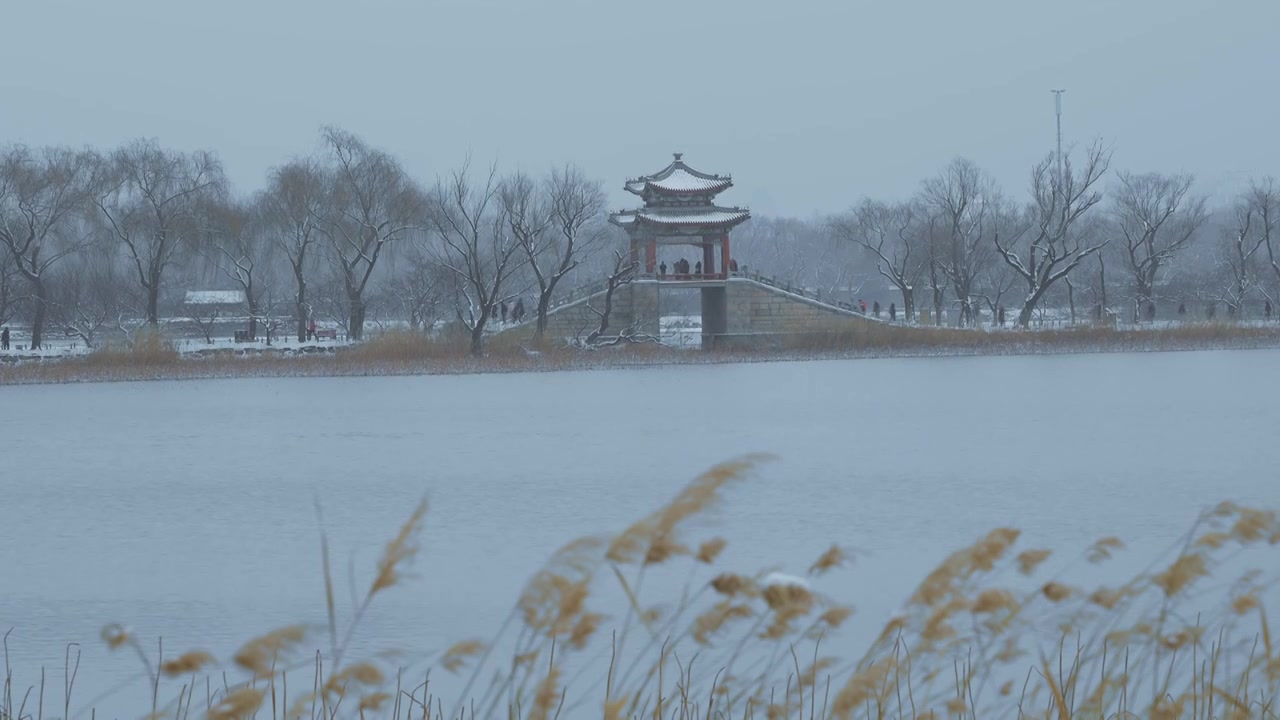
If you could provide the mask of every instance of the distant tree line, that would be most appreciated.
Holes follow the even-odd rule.
[[[368,326],[395,320],[420,330],[446,320],[466,331],[473,352],[481,352],[486,333],[504,305],[527,296],[532,310],[531,332],[541,336],[555,298],[582,284],[618,274],[623,238],[606,222],[604,186],[569,164],[536,176],[463,166],[426,185],[410,175],[396,158],[342,129],[325,128],[319,151],[272,168],[262,190],[245,196],[232,191],[217,155],[206,151],[180,152],[143,139],[110,151],[14,145],[0,150],[0,325],[15,321],[30,327],[31,347],[41,347],[51,334],[95,345],[104,333],[181,320],[206,326],[181,303],[187,290],[234,289],[241,293],[250,336],[278,331],[283,318],[300,340],[315,318],[342,325],[353,340],[362,338]],[[923,306],[935,323],[974,326],[1008,305],[1014,323],[1026,327],[1046,307],[1097,320],[1116,312],[1135,322],[1172,303],[1211,315],[1219,305],[1227,318],[1260,317],[1280,291],[1280,186],[1265,178],[1212,209],[1189,175],[1112,171],[1112,151],[1097,141],[1078,153],[1046,156],[1031,169],[1026,190],[1009,195],[971,159],[955,159],[907,200],[863,199],[831,218],[756,218],[734,232],[734,256],[748,269],[843,300],[880,293],[912,321]]]

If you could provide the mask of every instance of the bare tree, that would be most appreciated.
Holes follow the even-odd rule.
[[[0,326],[6,325],[13,316],[18,306],[18,296],[16,292],[17,272],[11,254],[4,252],[0,252]]]
[[[206,311],[197,306],[192,308],[188,313],[188,318],[205,339],[207,344],[213,345],[212,334],[221,316],[217,305],[210,305]]]
[[[229,279],[237,285],[243,294],[248,321],[248,339],[256,339],[259,321],[263,318],[263,303],[270,274],[270,246],[253,214],[254,209],[242,203],[228,202],[209,207],[206,225],[210,240],[209,254],[214,265]]]
[[[1005,295],[1012,291],[1022,279],[1007,263],[991,263],[982,273],[975,296],[983,301],[987,306],[992,318],[992,325],[996,324]]]
[[[1105,246],[1107,240],[1098,233],[1081,232],[1080,222],[1103,197],[1096,187],[1109,167],[1111,152],[1097,141],[1086,151],[1084,165],[1077,170],[1069,156],[1062,159],[1061,171],[1057,169],[1056,158],[1051,154],[1033,168],[1031,180],[1031,201],[1024,221],[1007,220],[994,222],[993,242],[1003,261],[1020,275],[1027,287],[1017,324],[1025,328],[1044,295],[1059,281],[1065,278],[1085,260]]]
[[[301,159],[290,162],[271,171],[268,187],[257,200],[265,231],[269,233],[277,248],[286,255],[294,280],[295,288],[293,310],[298,341],[303,343],[307,339],[308,320],[312,314],[308,299],[307,273],[312,269],[311,248],[321,235],[318,226],[321,220],[326,198],[326,182],[323,168],[311,159]]]
[[[66,263],[53,275],[49,295],[50,314],[53,326],[60,329],[66,337],[79,339],[89,348],[97,347],[101,330],[116,323],[124,307],[120,293],[122,281],[118,274],[114,258],[105,253],[94,253],[89,256]]]
[[[212,153],[201,151],[188,154],[163,149],[154,140],[138,140],[116,151],[98,163],[96,205],[106,219],[114,236],[123,245],[136,272],[136,277],[146,296],[145,321],[155,327],[159,321],[159,298],[165,271],[175,260],[179,251],[194,243],[199,233],[199,209],[208,199],[225,195],[226,183],[221,164]]]
[[[605,206],[605,194],[599,182],[590,180],[577,168],[571,165],[553,170],[543,183],[540,193],[526,175],[517,174],[503,183],[500,195],[504,214],[512,234],[524,251],[538,288],[538,296],[535,320],[535,339],[541,339],[545,333],[548,310],[558,283],[582,262],[583,257],[595,249],[606,233],[601,219]]]
[[[1231,214],[1231,221],[1220,229],[1220,240],[1217,247],[1218,263],[1220,274],[1224,280],[1218,298],[1227,305],[1229,314],[1234,317],[1241,314],[1246,297],[1258,283],[1258,258],[1255,257],[1267,242],[1272,228],[1267,227],[1268,221],[1275,223],[1274,207],[1269,208],[1267,191],[1255,184],[1235,201]]]
[[[945,275],[960,307],[959,325],[963,326],[973,322],[972,294],[978,277],[994,258],[993,250],[987,238],[993,231],[992,211],[999,199],[994,180],[969,159],[959,158],[948,165],[940,175],[925,182],[922,191],[922,199],[931,214],[938,218],[941,245],[938,253],[939,267]]]
[[[1132,279],[1134,292],[1134,320],[1138,318],[1141,309],[1155,300],[1155,286],[1161,271],[1169,266],[1175,256],[1189,245],[1208,217],[1205,198],[1191,195],[1194,178],[1190,175],[1135,174],[1121,173],[1113,211],[1115,229],[1124,242],[1126,267]]]
[[[484,331],[509,280],[517,269],[516,257],[522,245],[512,237],[505,209],[495,207],[500,188],[495,169],[491,167],[482,185],[474,184],[470,177],[468,163],[437,184],[433,200],[432,223],[439,242],[440,264],[455,276],[455,315],[470,333],[470,352],[478,356],[483,350]]]
[[[919,226],[920,235],[925,252],[924,265],[928,286],[931,292],[933,308],[933,325],[938,326],[942,325],[947,279],[943,254],[944,246],[940,239],[939,216],[929,212]]]
[[[588,334],[585,343],[589,346],[599,345],[609,330],[612,316],[614,294],[619,288],[630,283],[636,276],[639,264],[626,255],[619,251],[615,251],[615,261],[612,269],[606,280],[605,290],[603,296],[602,307],[597,308],[590,306],[592,310],[599,318],[599,325]],[[631,328],[626,328],[617,335],[621,339],[628,337]]]
[[[922,238],[917,225],[921,220],[919,208],[913,203],[888,204],[865,198],[854,210],[833,220],[831,226],[833,233],[841,239],[855,243],[875,256],[877,271],[899,291],[902,297],[904,317],[911,323],[915,319],[914,285],[918,281],[923,267],[918,245],[927,239]]]
[[[362,338],[366,312],[365,292],[384,248],[422,226],[426,205],[425,195],[394,158],[385,152],[370,147],[352,133],[336,128],[326,128],[323,133],[331,165],[331,179],[321,229],[330,241],[333,263],[343,283],[348,307],[347,335],[354,341]]]
[[[390,291],[407,317],[412,330],[430,330],[437,316],[440,305],[444,302],[446,290],[448,286],[447,278],[442,276],[446,271],[421,253],[415,252],[406,258],[407,266],[398,273],[391,285]]]
[[[1253,229],[1260,237],[1267,250],[1269,263],[1277,279],[1280,280],[1280,261],[1277,257],[1280,243],[1280,189],[1274,179],[1269,177],[1259,181],[1252,182],[1245,198],[1255,218]]]
[[[92,175],[92,157],[87,153],[64,148],[48,148],[33,150],[24,146],[14,146],[0,153],[0,250],[9,254],[15,268],[31,287],[29,299],[32,304],[31,349],[42,347],[44,329],[49,307],[47,276],[58,262],[83,248],[92,236],[82,221],[89,200]]]

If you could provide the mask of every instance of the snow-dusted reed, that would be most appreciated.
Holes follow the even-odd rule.
[[[849,655],[838,641],[846,625],[857,623],[857,597],[833,597],[814,589],[828,574],[854,572],[850,550],[833,544],[811,563],[804,576],[740,568],[721,559],[732,542],[699,530],[697,520],[746,480],[763,457],[748,457],[713,467],[661,507],[618,532],[572,539],[533,574],[496,632],[405,654],[358,652],[353,641],[382,598],[409,583],[429,513],[421,501],[382,551],[345,612],[337,611],[339,571],[330,559],[333,548],[322,533],[319,546],[326,625],[290,624],[249,639],[222,660],[198,646],[173,648],[114,622],[101,632],[105,646],[136,656],[151,702],[132,710],[137,716],[187,718],[193,710],[214,720],[251,717],[528,718],[767,718],[1002,717],[1026,714],[1060,718],[1133,716],[1159,718],[1273,717],[1280,692],[1280,653],[1270,634],[1268,599],[1274,600],[1280,524],[1275,513],[1225,503],[1201,515],[1184,537],[1142,571],[1116,582],[1077,584],[1067,580],[1071,567],[1103,568],[1127,547],[1116,535],[1097,538],[1076,555],[1026,545],[1018,529],[999,527],[952,553],[920,582],[905,605],[876,630],[873,641]],[[37,703],[50,691],[62,708],[82,707],[72,696],[81,654],[69,649],[60,690],[47,689],[42,671]],[[10,667],[0,717],[26,718],[32,690],[13,685]],[[646,576],[684,576],[683,591],[668,595],[646,591]],[[416,581],[444,592],[466,588],[430,574]],[[1239,571],[1244,560],[1268,562],[1272,571]]]

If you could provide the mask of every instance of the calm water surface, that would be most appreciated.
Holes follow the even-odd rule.
[[[78,641],[85,648],[79,699],[134,676],[137,666],[126,657],[108,657],[96,635],[104,622],[121,621],[176,652],[199,646],[226,657],[242,640],[284,623],[322,621],[323,601],[314,498],[321,499],[344,595],[349,573],[363,586],[382,546],[421,494],[432,501],[415,578],[381,599],[360,637],[366,648],[430,649],[465,635],[484,635],[500,623],[529,573],[563,542],[586,533],[619,529],[654,508],[705,467],[745,452],[770,452],[780,458],[736,490],[706,525],[732,540],[724,562],[744,571],[770,566],[799,573],[833,541],[865,551],[854,567],[819,588],[855,602],[868,622],[845,641],[852,647],[873,632],[935,562],[996,524],[1023,527],[1032,543],[1076,549],[1107,533],[1135,540],[1134,554],[1172,542],[1199,509],[1223,499],[1280,506],[1280,351],[1244,352],[846,361],[676,367],[575,373],[348,379],[276,379],[0,388],[0,629],[14,628],[9,641],[16,683],[38,681],[39,665],[61,668],[64,644]]]

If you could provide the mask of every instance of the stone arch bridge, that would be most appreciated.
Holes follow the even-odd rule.
[[[828,333],[853,332],[889,325],[857,312],[852,307],[744,270],[719,278],[641,277],[614,289],[607,336],[629,333],[659,337],[664,294],[677,290],[698,289],[701,299],[703,348],[753,348],[783,345],[790,338]],[[580,287],[561,299],[549,309],[546,336],[559,339],[583,339],[599,326],[607,289],[603,282]],[[527,333],[534,320],[502,331]]]

